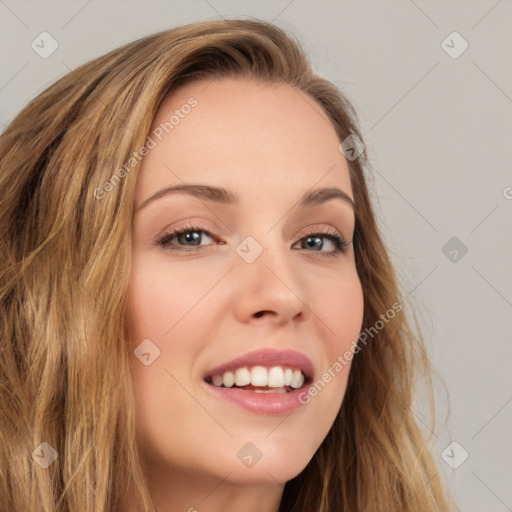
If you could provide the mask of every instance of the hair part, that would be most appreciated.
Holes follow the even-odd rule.
[[[310,95],[312,107],[325,110],[341,142],[351,134],[362,140],[353,106],[332,83],[314,73],[299,43],[272,24],[255,20],[226,20],[195,23],[141,38],[75,69],[31,101],[9,125],[0,138],[0,333],[0,380],[2,403],[0,410],[0,510],[13,512],[94,510],[100,512],[119,510],[131,483],[139,495],[144,512],[155,512],[141,466],[135,433],[135,412],[131,387],[127,295],[131,261],[131,233],[138,162],[99,201],[93,191],[106,183],[145,144],[155,114],[166,95],[195,80],[244,77],[262,82],[282,82]],[[450,502],[412,412],[415,372],[430,376],[429,364],[420,336],[414,333],[402,312],[384,326],[354,357],[343,403],[329,433],[304,470],[285,485],[280,512],[372,511],[448,512]],[[347,162],[356,206],[354,246],[356,264],[364,295],[363,328],[371,328],[395,302],[404,303],[372,210],[363,169],[363,157]],[[48,443],[59,456],[46,470],[32,461],[32,451],[41,449],[41,443]]]

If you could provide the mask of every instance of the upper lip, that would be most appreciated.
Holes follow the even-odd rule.
[[[292,350],[260,349],[245,354],[230,361],[220,365],[208,371],[204,376],[205,379],[212,376],[222,374],[227,371],[232,371],[245,366],[252,366],[257,365],[269,367],[273,366],[288,365],[300,370],[303,373],[306,380],[312,380],[314,375],[314,367],[310,359],[302,353]]]

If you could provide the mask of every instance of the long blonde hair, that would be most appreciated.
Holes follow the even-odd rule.
[[[126,299],[131,260],[131,230],[138,161],[99,200],[97,192],[144,144],[161,101],[172,90],[196,79],[238,76],[266,82],[284,82],[310,95],[327,113],[341,142],[351,134],[363,141],[351,103],[328,81],[313,72],[299,44],[275,25],[255,20],[225,20],[196,23],[141,38],[88,63],[66,75],[30,102],[8,126],[0,139],[0,510],[5,512],[50,511],[75,512],[117,512],[130,484],[136,489],[146,512],[154,511],[139,460],[130,374],[130,352]],[[354,357],[343,404],[328,435],[304,470],[285,485],[280,511],[447,512],[452,507],[412,411],[415,373],[419,370],[428,378],[431,369],[420,337],[401,314],[385,324]],[[364,294],[363,329],[370,329],[395,302],[404,303],[391,262],[378,231],[363,171],[364,156],[347,162],[357,210],[354,240],[355,259]]]

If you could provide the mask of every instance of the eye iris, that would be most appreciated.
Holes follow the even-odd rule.
[[[306,237],[306,242],[307,246],[311,248],[316,248],[314,247],[321,249],[323,246],[323,241],[321,237],[316,236]],[[312,240],[314,240],[313,244],[311,244],[308,242]]]
[[[200,240],[200,235],[198,231],[189,231],[178,235],[178,239],[180,243],[184,241],[185,242],[199,242]],[[198,245],[198,243],[195,243],[191,245]]]

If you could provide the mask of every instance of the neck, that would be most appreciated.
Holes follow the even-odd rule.
[[[267,482],[256,482],[238,481],[231,472],[226,471],[226,475],[218,476],[195,473],[191,474],[185,470],[165,471],[155,468],[146,472],[148,488],[156,511],[175,512],[238,512],[242,510],[246,512],[278,512],[281,498],[283,493],[284,483],[280,483],[268,476]],[[132,487],[121,509],[125,512],[142,512],[142,507]]]

